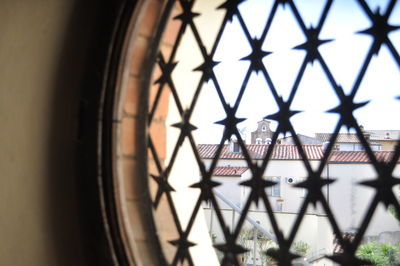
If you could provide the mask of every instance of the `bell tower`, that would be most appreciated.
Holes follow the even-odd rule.
[[[270,128],[270,121],[264,119],[260,121],[259,120],[257,128],[255,131],[251,132],[251,144],[270,144],[272,137],[274,133]]]

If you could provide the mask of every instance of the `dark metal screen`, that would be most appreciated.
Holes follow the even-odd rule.
[[[358,34],[369,35],[373,41],[348,93],[341,87],[319,51],[319,47],[332,40],[323,40],[319,36],[334,1],[326,1],[317,25],[308,27],[293,0],[275,0],[260,37],[252,37],[238,7],[246,1],[240,0],[229,0],[218,7],[226,12],[221,25],[215,25],[219,29],[212,48],[207,51],[195,22],[197,16],[205,16],[192,11],[195,0],[177,0],[174,4],[179,5],[182,13],[172,19],[181,21],[180,29],[171,52],[167,58],[160,52],[157,63],[162,72],[156,81],[158,91],[148,117],[149,126],[151,125],[163,92],[168,86],[173,99],[169,105],[175,105],[181,117],[181,121],[177,121],[171,126],[180,130],[179,138],[175,144],[171,158],[168,164],[164,166],[158,156],[152,137],[148,138],[149,151],[156,162],[158,173],[151,173],[158,186],[158,190],[153,202],[156,209],[161,197],[166,197],[179,234],[179,239],[171,239],[170,244],[176,246],[176,253],[171,265],[176,265],[183,262],[191,265],[195,264],[191,257],[190,248],[196,244],[187,240],[194,222],[203,201],[211,202],[224,235],[223,243],[214,246],[223,253],[222,265],[240,265],[238,255],[246,251],[237,241],[247,213],[252,203],[263,203],[280,248],[267,253],[282,265],[291,265],[296,257],[290,250],[308,206],[320,203],[327,215],[330,224],[339,244],[342,248],[342,253],[327,255],[329,259],[342,265],[364,265],[369,263],[356,257],[356,253],[376,208],[381,203],[387,207],[391,204],[400,214],[400,206],[392,189],[396,185],[400,184],[400,179],[393,176],[393,172],[400,155],[400,146],[397,145],[390,161],[383,162],[377,159],[355,118],[353,112],[368,102],[355,102],[355,97],[372,59],[383,47],[387,49],[400,70],[400,55],[387,35],[400,27],[388,23],[397,1],[389,1],[384,9],[373,11],[367,3],[361,0],[355,1],[370,22],[370,28],[359,30]],[[354,238],[350,241],[344,237],[322,190],[329,183],[335,182],[321,177],[324,168],[332,151],[339,132],[343,128],[354,129],[373,167],[378,174],[377,178],[358,184],[373,188],[375,192],[372,200]],[[312,168],[294,128],[290,120],[298,111],[292,109],[291,105],[297,94],[298,88],[306,69],[309,64],[319,64],[340,102],[337,107],[332,108],[329,112],[337,113],[340,117],[317,170]],[[308,193],[305,197],[289,235],[285,237],[281,231],[265,189],[276,183],[261,178],[269,162],[280,133],[292,135],[308,174],[307,180],[296,185],[300,189],[306,189]],[[294,49],[305,50],[305,57],[298,71],[290,93],[285,101],[279,93],[262,60],[271,53],[262,49],[279,6],[283,6],[290,10],[306,39],[305,43],[299,43]],[[278,125],[271,144],[261,164],[254,163],[236,125],[245,119],[236,115],[244,93],[248,87],[249,76],[255,72],[262,75],[280,111],[273,114],[265,114],[267,119],[276,121]],[[237,139],[244,157],[252,174],[252,178],[240,185],[252,188],[242,214],[235,228],[229,228],[219,208],[217,200],[212,190],[220,184],[212,180],[213,172],[217,165],[224,143],[232,137]],[[231,22],[233,18],[237,19],[252,50],[250,54],[242,59],[250,63],[236,99],[233,105],[229,105],[224,97],[219,81],[213,70],[218,63],[213,59],[225,27]],[[191,123],[191,117],[195,109],[199,95],[205,82],[212,82],[225,112],[227,118],[215,122],[224,126],[224,133],[210,167],[206,168],[199,155],[192,133],[197,127]],[[181,146],[184,140],[189,141],[195,158],[201,173],[201,181],[191,186],[201,191],[190,220],[185,228],[180,222],[171,195],[175,191],[168,181],[171,170],[174,165]],[[193,71],[201,71],[202,75],[188,109],[184,108],[172,74],[177,64],[176,55],[185,31],[191,31],[201,52],[204,62]],[[167,4],[171,7],[173,1]],[[393,119],[398,119],[395,113]]]

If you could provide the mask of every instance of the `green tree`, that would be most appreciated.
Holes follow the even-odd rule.
[[[294,242],[292,249],[297,253],[302,256],[305,256],[309,250],[310,249],[310,245],[307,243],[303,241],[296,241],[298,242]]]
[[[374,265],[385,266],[389,266],[400,265],[400,242],[395,247],[385,243],[378,243],[375,241],[371,242],[367,243],[360,246],[357,252],[357,256],[361,259],[370,261]]]

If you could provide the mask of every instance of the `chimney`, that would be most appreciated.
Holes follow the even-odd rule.
[[[239,143],[236,139],[232,138],[229,143],[229,150],[230,152],[239,153],[240,151],[240,147]]]

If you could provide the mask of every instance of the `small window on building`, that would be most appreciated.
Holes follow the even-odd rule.
[[[261,129],[263,132],[267,131],[267,126],[263,125]]]
[[[265,140],[265,144],[271,144],[272,143],[272,139],[270,138],[266,138]]]
[[[257,138],[256,140],[256,144],[262,144],[262,139],[261,138]]]
[[[233,152],[240,152],[240,147],[239,143],[235,142],[233,144]]]
[[[280,192],[281,188],[280,179],[279,177],[268,177],[265,179],[272,181],[276,183],[276,185],[269,187],[266,188],[267,194],[267,195],[275,197],[280,197]]]

